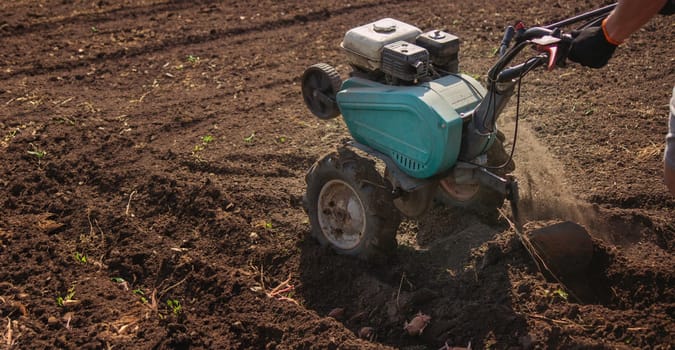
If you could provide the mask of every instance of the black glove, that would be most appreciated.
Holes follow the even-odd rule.
[[[659,12],[659,14],[669,16],[675,13],[675,0],[667,0],[663,7]]]
[[[617,46],[607,41],[603,32],[602,26],[593,26],[572,33],[573,39],[568,55],[569,59],[582,65],[593,68],[600,68],[606,65],[613,54]]]

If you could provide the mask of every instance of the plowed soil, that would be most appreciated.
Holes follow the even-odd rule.
[[[461,38],[460,69],[484,82],[505,26],[519,19],[530,25],[550,23],[607,4],[583,0],[534,3],[524,0],[439,2],[358,0],[352,1],[93,1],[4,1],[0,8],[0,347],[15,349],[438,349],[445,346],[504,349],[557,348],[673,348],[675,329],[675,202],[661,181],[668,103],[675,79],[672,17],[656,17],[620,47],[608,66],[597,71],[571,64],[563,69],[534,71],[523,80],[515,159],[528,226],[570,219],[585,225],[594,238],[594,257],[587,293],[577,297],[539,272],[504,217],[495,222],[461,209],[435,206],[421,218],[404,221],[398,231],[399,248],[386,265],[369,264],[321,247],[310,235],[309,223],[302,206],[306,172],[317,159],[350,137],[341,118],[324,121],[313,117],[302,101],[299,84],[303,70],[322,61],[347,74],[349,66],[338,45],[348,29],[385,17],[393,17],[425,29],[443,28]],[[432,317],[420,336],[411,336],[402,329],[418,312]],[[511,146],[516,99],[501,119]],[[362,327],[373,327],[369,335],[359,337]],[[343,308],[342,315],[327,316],[334,308]]]

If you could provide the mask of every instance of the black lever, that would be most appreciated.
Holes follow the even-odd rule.
[[[498,51],[499,55],[499,57],[502,57],[505,53],[509,46],[511,41],[513,38],[515,34],[515,28],[512,26],[508,26],[506,29],[502,40]]]
[[[545,63],[545,59],[541,57],[535,57],[530,59],[524,63],[502,70],[497,76],[496,81],[499,82],[507,82],[519,78],[527,72]]]

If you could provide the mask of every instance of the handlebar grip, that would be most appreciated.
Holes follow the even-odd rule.
[[[507,82],[519,78],[523,74],[530,70],[535,68],[540,65],[546,61],[541,57],[534,57],[524,63],[502,70],[497,76],[496,82]]]
[[[516,66],[505,69],[497,75],[497,82],[505,82],[510,81],[519,77],[522,73],[523,72],[524,64],[521,64]]]
[[[513,38],[515,34],[515,28],[512,26],[508,26],[505,31],[504,35],[499,48],[499,55],[500,57],[504,55],[509,46],[511,41]]]

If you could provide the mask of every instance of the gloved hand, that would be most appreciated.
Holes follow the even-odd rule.
[[[667,0],[663,7],[659,12],[659,14],[669,16],[673,14],[675,14],[675,0]]]
[[[573,39],[568,55],[569,59],[582,65],[593,68],[600,68],[606,65],[616,49],[617,45],[610,43],[605,36],[601,26],[596,26],[587,28],[572,33]]]

